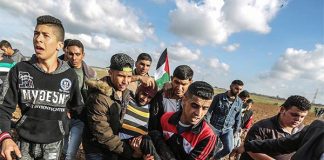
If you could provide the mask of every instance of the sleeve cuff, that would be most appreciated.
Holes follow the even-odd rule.
[[[8,139],[10,139],[8,138],[12,139],[11,135],[7,132],[4,132],[0,134],[0,142],[1,144],[3,140]]]

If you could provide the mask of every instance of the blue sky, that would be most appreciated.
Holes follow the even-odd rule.
[[[66,29],[66,38],[78,38],[85,44],[86,52],[86,60],[90,65],[102,67],[108,66],[111,55],[118,52],[126,52],[135,59],[139,53],[144,52],[150,53],[154,60],[150,73],[153,74],[158,57],[164,49],[168,47],[171,71],[180,64],[186,64],[194,68],[194,80],[203,80],[221,88],[228,88],[232,80],[241,78],[245,83],[245,89],[254,92],[268,95],[286,97],[297,94],[304,96],[312,102],[316,89],[320,89],[315,102],[324,104],[324,35],[323,31],[324,17],[323,0],[289,0],[203,0],[197,1],[175,0],[125,0],[121,1],[113,0],[109,1],[101,0],[48,0],[42,1],[30,0],[18,1],[0,0],[0,39],[8,39],[14,47],[20,49],[22,53],[29,56],[33,54],[32,37],[36,17],[45,14],[49,14],[61,19]]]

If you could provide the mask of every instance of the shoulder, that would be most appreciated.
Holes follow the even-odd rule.
[[[112,95],[113,93],[113,88],[109,85],[105,79],[98,80],[94,80],[90,79],[85,82],[86,84],[89,88],[90,93],[92,92],[90,91],[95,91],[95,90],[99,91],[103,94],[108,95]]]
[[[268,127],[271,126],[271,128],[274,124],[273,123],[273,118],[275,117],[271,117],[269,118],[263,119],[255,123],[253,126],[260,128]]]
[[[167,120],[175,113],[173,112],[166,112],[166,113],[162,115],[161,120],[162,121],[167,122]]]
[[[275,130],[274,123],[273,125],[272,118],[274,117],[269,117],[271,118],[264,119],[257,122],[252,126],[248,133],[247,137],[252,136],[259,135],[265,133],[266,131]]]
[[[214,133],[212,125],[211,125],[206,121],[205,120],[201,123],[204,123],[202,125],[202,129],[201,134],[202,134],[206,137],[211,136],[215,136],[215,133]]]

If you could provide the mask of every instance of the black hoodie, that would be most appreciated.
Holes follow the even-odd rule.
[[[68,134],[67,117],[67,111],[70,110],[80,111],[84,105],[80,91],[78,87],[78,79],[76,74],[73,69],[69,67],[67,63],[59,60],[59,67],[52,73],[45,73],[36,63],[36,59],[35,55],[28,61],[23,61],[15,65],[9,72],[9,87],[4,97],[4,101],[0,106],[0,132],[9,132],[10,128],[10,120],[17,104],[18,104],[22,112],[22,116],[17,123],[16,127],[19,137],[34,143],[51,143],[57,141],[62,140],[64,135]]]

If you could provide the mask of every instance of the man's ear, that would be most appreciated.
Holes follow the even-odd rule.
[[[281,113],[285,112],[286,109],[282,106],[281,105],[279,113],[280,112]]]
[[[59,41],[56,49],[58,51],[63,48],[64,44],[63,42]]]

